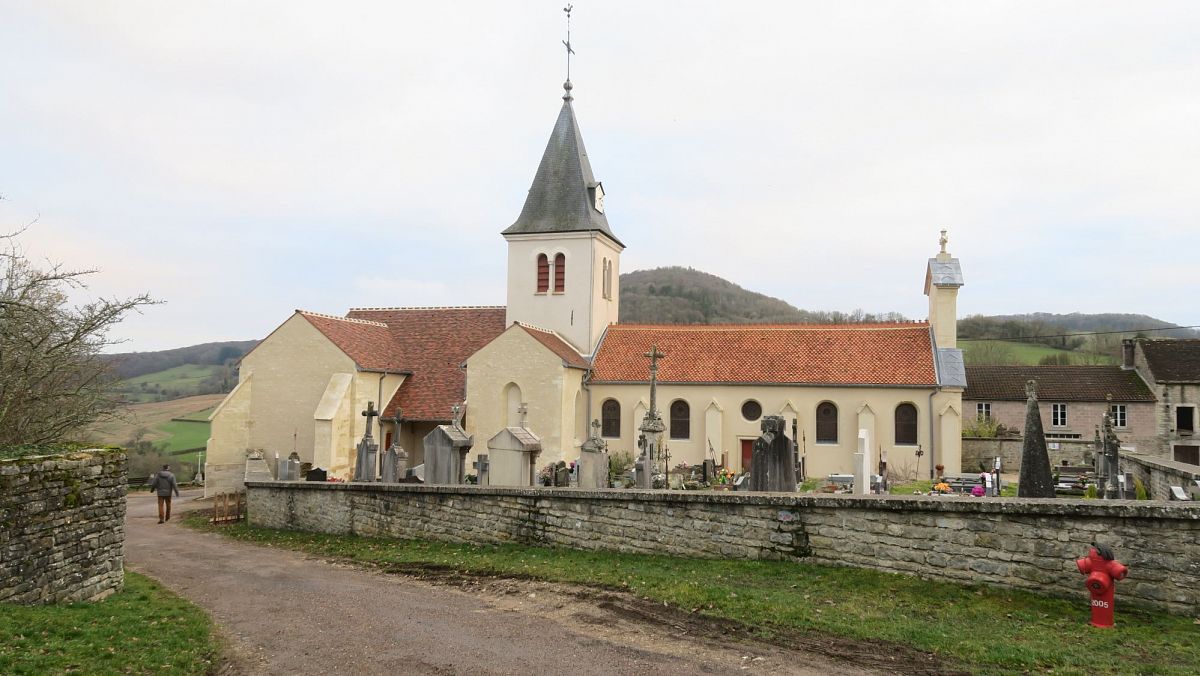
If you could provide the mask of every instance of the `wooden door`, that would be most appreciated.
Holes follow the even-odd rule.
[[[754,439],[740,439],[741,449],[741,468],[743,472],[747,472],[751,471],[752,459],[752,454]]]

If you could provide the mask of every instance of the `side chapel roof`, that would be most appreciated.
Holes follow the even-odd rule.
[[[609,227],[605,214],[595,208],[592,193],[599,184],[595,179],[571,102],[570,85],[568,81],[563,104],[519,217],[513,224],[503,231],[503,235],[563,232],[596,231],[603,233],[615,243],[624,246],[615,236]]]
[[[345,318],[302,311],[298,312],[365,371],[404,373],[409,375],[383,411],[384,417],[395,417],[398,407],[404,420],[441,421],[450,420],[452,406],[462,402],[465,397],[465,374],[460,366],[464,360],[504,330],[505,311],[504,307],[452,307],[448,308],[358,308],[350,310]]]
[[[593,382],[648,382],[648,361],[643,355],[654,345],[667,356],[658,362],[660,383],[723,383],[933,386],[938,383],[928,322],[899,322],[893,323],[841,325],[642,325],[620,324],[610,325],[593,361]]]

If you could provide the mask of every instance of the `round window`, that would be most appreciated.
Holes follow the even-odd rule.
[[[762,416],[762,408],[759,402],[752,400],[747,400],[743,405],[741,410],[744,418],[749,421],[756,421]]]

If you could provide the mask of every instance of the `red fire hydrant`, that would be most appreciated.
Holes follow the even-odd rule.
[[[1128,572],[1128,568],[1116,560],[1111,549],[1104,545],[1094,544],[1086,558],[1079,559],[1075,562],[1081,574],[1087,575],[1085,585],[1091,592],[1091,609],[1092,613],[1091,624],[1096,627],[1109,628],[1114,627],[1114,599],[1115,581],[1124,579]]]

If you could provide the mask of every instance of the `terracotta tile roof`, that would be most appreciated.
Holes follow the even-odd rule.
[[[587,369],[590,365],[588,361],[554,332],[518,322],[518,326],[561,358],[564,366],[582,369]]]
[[[446,308],[356,308],[349,311],[347,317],[383,325],[390,339],[388,362],[400,363],[403,369],[412,372],[385,408],[383,417],[394,417],[398,407],[404,420],[447,421],[451,419],[451,407],[465,399],[465,371],[459,366],[472,354],[501,333],[505,327],[505,307],[450,307]]]
[[[395,349],[387,325],[383,323],[321,314],[300,310],[296,311],[308,321],[356,363],[360,369],[374,371],[404,371],[406,368]]]
[[[654,345],[666,355],[659,363],[659,381],[670,383],[780,383],[850,385],[871,384],[932,386],[936,381],[929,327],[925,322],[841,325],[610,325],[593,362],[593,382],[649,382],[648,361],[643,355]]]
[[[1200,339],[1139,339],[1138,343],[1142,350],[1154,379],[1159,382],[1200,382]]]
[[[1115,402],[1154,402],[1155,397],[1140,376],[1134,370],[1125,370],[1118,366],[998,366],[966,365],[968,386],[963,394],[963,400],[994,401],[1026,401],[1025,384],[1027,380],[1036,380],[1038,384],[1038,399],[1042,401],[1104,401],[1109,393]]]

